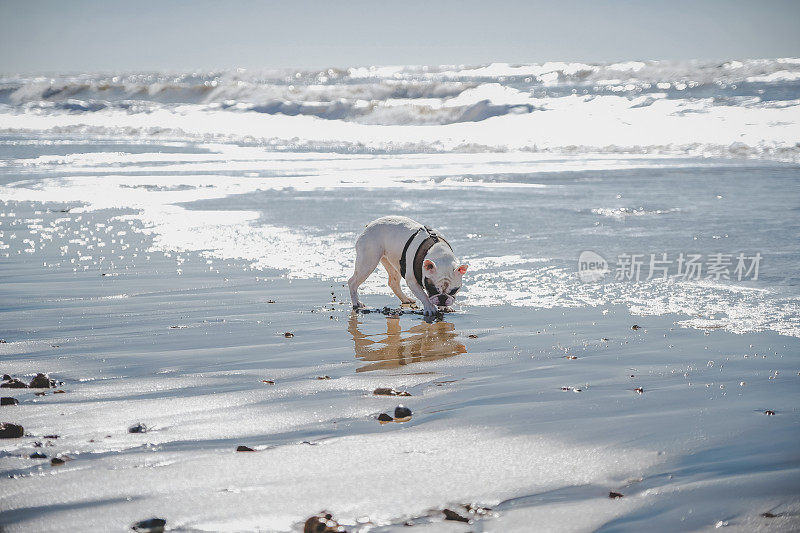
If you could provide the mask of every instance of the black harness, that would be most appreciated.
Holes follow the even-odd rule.
[[[428,236],[420,245],[415,254],[413,264],[413,270],[416,281],[424,288],[430,298],[431,297],[440,294],[434,285],[424,280],[423,282],[422,270],[424,259],[427,253],[432,246],[439,242],[444,242],[452,251],[452,247],[446,239],[427,226],[422,226],[410,236],[405,245],[400,259],[401,275],[404,279],[406,274],[407,254],[409,248],[412,242],[422,230],[426,231]]]

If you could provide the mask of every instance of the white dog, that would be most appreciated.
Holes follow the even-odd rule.
[[[409,218],[400,216],[390,216],[377,219],[368,224],[356,242],[356,259],[354,273],[348,282],[353,308],[365,307],[358,299],[358,289],[381,261],[388,274],[388,285],[404,304],[411,304],[415,300],[404,294],[400,286],[400,278],[404,279],[414,295],[422,302],[425,316],[437,314],[437,308],[452,305],[455,295],[461,287],[463,275],[469,266],[458,262],[449,243],[440,235],[429,228]]]

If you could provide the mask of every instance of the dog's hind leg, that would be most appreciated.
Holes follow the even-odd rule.
[[[358,300],[358,288],[369,276],[374,271],[383,255],[383,249],[367,243],[368,239],[359,238],[356,243],[356,257],[354,274],[348,281],[352,305],[354,309],[360,308],[365,306]]]
[[[403,304],[410,304],[415,302],[415,300],[409,297],[402,291],[400,283],[401,276],[395,267],[394,267],[385,256],[381,258],[381,262],[386,270],[388,275],[388,285]]]

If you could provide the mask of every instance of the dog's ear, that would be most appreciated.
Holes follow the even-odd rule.
[[[435,263],[431,260],[425,260],[423,263],[423,267],[427,272],[431,273],[435,272],[436,268],[436,267]]]
[[[468,268],[468,265],[464,264],[461,264],[456,270],[462,275],[466,273]]]

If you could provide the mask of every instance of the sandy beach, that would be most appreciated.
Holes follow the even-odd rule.
[[[75,91],[39,113],[5,91],[0,118],[0,372],[28,384],[39,372],[56,381],[51,388],[1,388],[20,403],[0,406],[0,421],[23,426],[25,436],[0,440],[0,523],[3,531],[121,531],[152,517],[164,518],[170,531],[301,531],[306,518],[326,509],[349,531],[690,531],[790,531],[800,529],[800,317],[798,219],[797,102],[789,98],[725,104],[654,86],[657,109],[641,105],[645,96],[603,94],[579,103],[571,93],[544,97],[550,109],[491,115],[455,131],[447,124],[369,124],[363,116],[347,119],[222,108],[213,101],[183,103],[141,113],[116,107],[75,111]],[[367,222],[385,214],[405,214],[441,230],[470,267],[454,311],[429,322],[416,313],[381,312],[399,306],[380,270],[361,289],[369,313],[353,313],[345,283],[353,268],[353,241]],[[535,148],[538,121],[568,117],[573,106],[611,106],[644,128],[662,115],[675,125],[632,144],[619,122],[604,135],[588,132]],[[708,267],[712,254],[730,254],[728,277],[680,278],[672,261],[666,278],[617,279],[622,257],[632,254],[678,257],[696,252]],[[511,96],[488,66],[480,72],[440,74],[481,94]],[[744,140],[736,146],[731,131],[690,133],[696,117],[686,106],[740,125]],[[608,260],[611,272],[593,283],[579,279],[578,256],[588,249]],[[734,271],[739,253],[761,259],[759,274]],[[780,84],[798,84],[792,80],[741,82],[739,93]],[[400,404],[412,410],[410,419],[381,423]],[[379,387],[409,393],[402,396],[375,395]],[[498,147],[512,136],[531,145]],[[775,69],[796,69],[797,63],[776,63]],[[400,69],[387,77],[422,74]]]

